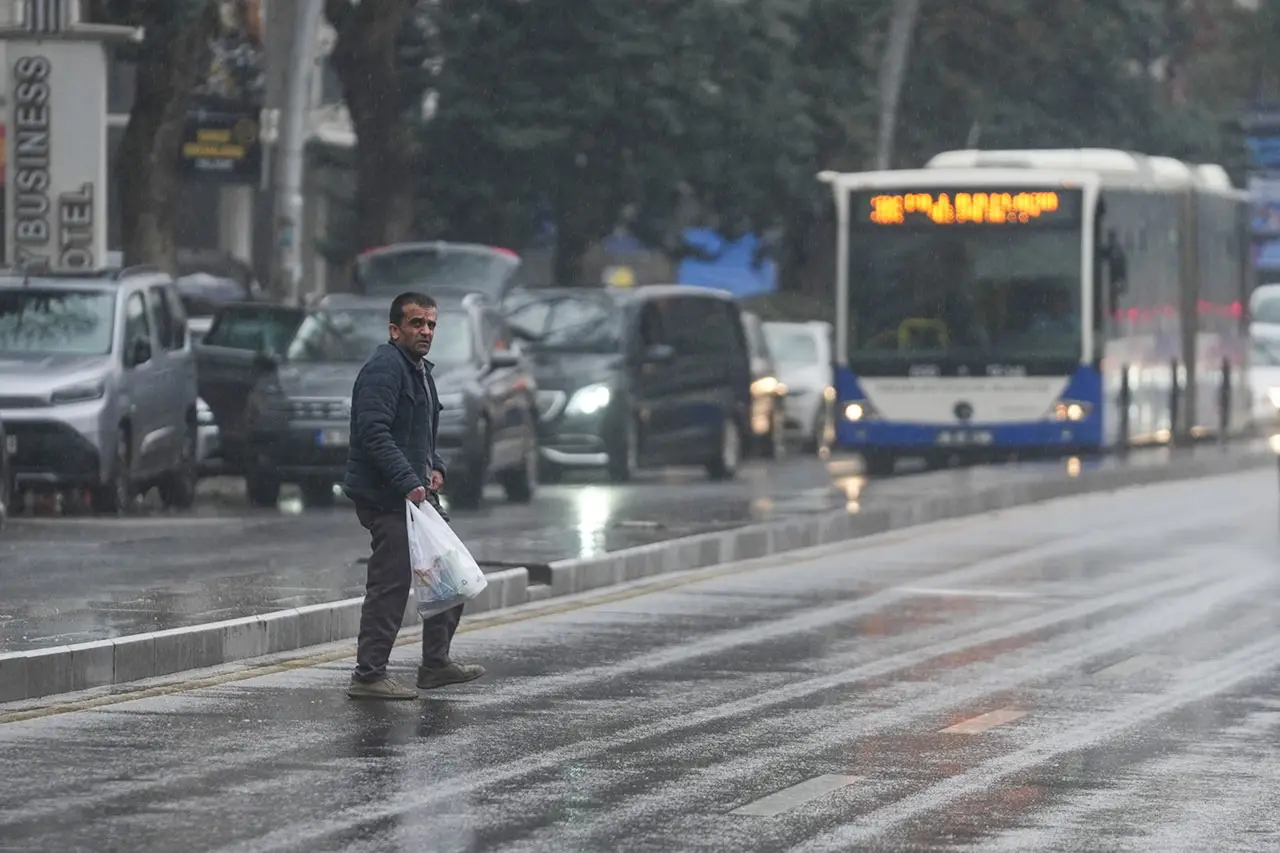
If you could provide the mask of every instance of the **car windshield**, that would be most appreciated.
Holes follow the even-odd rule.
[[[818,364],[820,356],[818,346],[813,334],[805,329],[767,324],[763,327],[765,338],[771,352],[778,363],[785,366],[806,366]]]
[[[1252,321],[1271,324],[1280,324],[1280,293],[1263,296],[1253,306],[1251,311]]]
[[[905,224],[874,225],[856,219],[851,231],[849,265],[849,358],[868,356],[911,359],[956,355],[1004,358],[1037,357],[1078,358],[1081,352],[1081,224],[1074,204],[1065,204],[1050,216],[1028,217],[1025,224],[913,220]],[[875,198],[854,196],[854,210],[874,206]]]
[[[297,363],[359,363],[365,361],[375,348],[389,339],[387,312],[383,309],[360,308],[356,309],[329,309],[309,314],[303,321],[288,348],[286,360]],[[462,314],[452,317],[442,314],[428,359],[436,364],[455,364],[467,361],[471,354],[470,328]]]
[[[432,246],[371,253],[358,258],[356,265],[356,277],[363,293],[394,295],[408,291],[426,291],[454,290],[480,293],[495,301],[499,300],[518,263],[516,258],[497,251],[466,250]]]
[[[112,350],[115,304],[114,294],[92,290],[46,290],[30,287],[0,290],[0,354],[67,355],[106,355]]]
[[[526,330],[539,338],[530,345],[536,350],[609,354],[619,352],[622,347],[622,322],[619,307],[609,297],[585,293],[581,295],[540,296],[528,299],[508,308],[507,317],[510,325]]]
[[[1260,339],[1256,338],[1251,341],[1251,363],[1255,366],[1280,366],[1280,339],[1274,340]]]

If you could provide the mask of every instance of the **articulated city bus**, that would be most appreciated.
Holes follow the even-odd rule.
[[[838,215],[836,305],[837,444],[862,453],[869,474],[890,474],[898,457],[922,457],[933,465],[954,459],[1090,453],[1118,447],[1186,440],[1246,430],[1250,404],[1245,366],[1247,328],[1243,309],[1251,283],[1246,195],[1233,188],[1223,168],[1119,151],[1085,150],[959,151],[937,154],[924,169],[819,175],[832,188]]]

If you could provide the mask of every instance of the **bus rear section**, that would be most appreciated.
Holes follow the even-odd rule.
[[[1084,357],[1090,342],[1082,321],[1089,278],[1085,187],[1037,181],[1033,175],[982,175],[962,183],[920,170],[899,184],[848,189],[844,297],[838,304],[839,335],[837,444],[863,454],[870,474],[890,473],[898,457],[922,457],[929,463],[1096,450],[1102,444],[1100,372]],[[879,173],[882,184],[896,173]]]

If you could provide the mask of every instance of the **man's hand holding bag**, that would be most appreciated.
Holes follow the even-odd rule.
[[[470,552],[428,500],[417,506],[412,500],[406,500],[406,513],[410,558],[417,612],[424,618],[443,612],[476,597],[487,585],[487,580]]]

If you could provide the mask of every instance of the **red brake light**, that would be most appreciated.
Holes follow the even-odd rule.
[[[377,246],[366,249],[360,253],[360,257],[375,253],[386,247],[384,246]]]
[[[517,260],[519,257],[518,253],[509,249],[501,247],[491,246],[490,248],[494,251]]]

